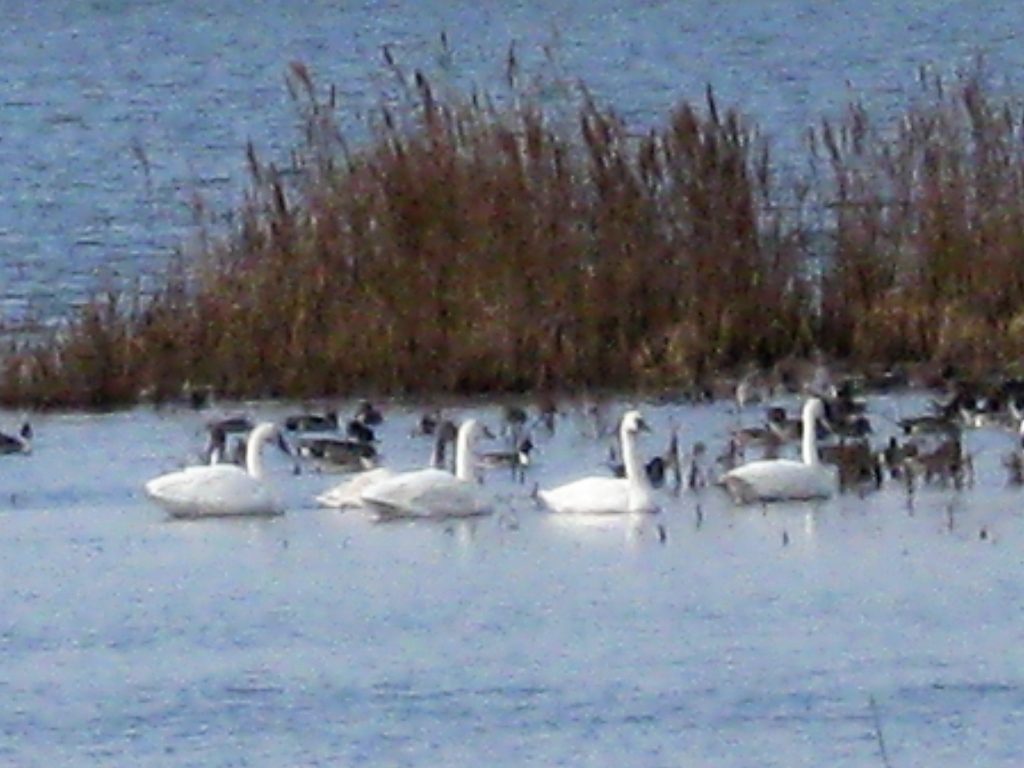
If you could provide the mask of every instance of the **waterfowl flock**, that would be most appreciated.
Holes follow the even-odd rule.
[[[819,502],[849,491],[863,495],[893,482],[910,492],[923,484],[964,488],[974,482],[973,458],[963,436],[975,429],[1002,430],[1007,436],[1001,463],[1009,484],[1024,485],[1024,383],[1012,380],[986,385],[958,382],[928,401],[920,413],[900,414],[892,398],[875,398],[863,383],[803,386],[799,392],[767,392],[749,377],[740,381],[717,447],[704,436],[689,435],[681,412],[659,438],[640,408],[625,408],[622,414],[602,403],[509,405],[497,412],[493,431],[477,412],[467,419],[437,410],[421,414],[407,440],[430,438],[421,466],[393,466],[377,433],[385,423],[385,413],[364,399],[344,418],[336,408],[289,413],[270,420],[240,412],[206,420],[206,443],[196,464],[145,481],[144,494],[173,518],[268,516],[284,513],[279,477],[272,481],[264,468],[264,454],[271,446],[287,453],[296,473],[322,474],[326,482],[309,502],[328,508],[363,510],[375,520],[460,518],[490,514],[497,506],[490,473],[505,470],[526,504],[532,503],[545,514],[565,516],[652,515],[665,508],[665,499],[689,493],[720,493],[737,505]],[[551,437],[572,414],[581,440],[605,441],[609,458],[558,480],[530,477],[554,445]],[[30,456],[34,432],[27,421],[16,431],[0,433],[0,454]]]

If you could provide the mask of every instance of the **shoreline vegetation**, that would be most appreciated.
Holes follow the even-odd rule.
[[[676,105],[662,125],[639,137],[580,85],[572,120],[555,120],[540,99],[519,93],[503,102],[436,88],[420,73],[406,78],[385,50],[385,60],[406,90],[375,110],[367,138],[354,147],[338,130],[335,92],[321,93],[303,64],[291,64],[286,78],[304,129],[286,170],[263,161],[247,147],[250,188],[224,233],[204,229],[147,294],[117,288],[97,296],[47,337],[15,333],[0,354],[0,404],[36,408],[103,408],[180,399],[185,384],[229,398],[317,398],[356,395],[502,394],[604,390],[697,391],[712,380],[816,359],[853,371],[944,368],[966,376],[1017,374],[1024,346],[1024,107],[992,95],[979,68],[947,82],[925,73],[902,114],[882,125],[858,102],[806,131],[807,169],[799,179],[781,180],[769,145],[752,122],[734,109],[721,110],[709,88],[703,105]],[[506,75],[514,93],[519,74],[511,51]]]

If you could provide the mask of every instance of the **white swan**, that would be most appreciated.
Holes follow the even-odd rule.
[[[780,459],[754,461],[733,469],[722,476],[721,482],[738,503],[743,503],[818,499],[831,497],[838,490],[838,471],[836,467],[821,463],[818,453],[816,428],[818,421],[824,417],[824,404],[819,398],[809,398],[804,406],[802,413],[802,460]]]
[[[583,478],[550,490],[538,491],[537,495],[541,502],[553,512],[584,514],[645,513],[658,511],[644,465],[637,452],[636,440],[638,432],[650,431],[640,412],[633,410],[624,414],[620,427],[621,451],[625,469],[625,478],[597,476]]]
[[[219,464],[190,467],[154,478],[145,484],[146,494],[175,517],[236,516],[265,516],[283,514],[283,509],[264,481],[262,448],[269,440],[278,440],[281,447],[286,450],[276,424],[264,422],[254,429],[247,442],[245,468],[230,464]]]
[[[317,503],[324,507],[337,508],[359,507],[363,505],[362,494],[372,486],[393,477],[397,474],[394,470],[384,467],[379,467],[357,473],[341,483],[316,496]],[[428,466],[435,469],[442,469],[445,463],[446,445],[456,439],[456,429],[450,421],[445,421],[437,430]]]
[[[491,512],[491,505],[475,481],[473,451],[481,427],[475,419],[469,419],[462,424],[458,431],[455,456],[456,475],[437,468],[400,473],[371,485],[360,493],[360,500],[382,519],[401,518],[430,518],[465,517],[485,514]]]

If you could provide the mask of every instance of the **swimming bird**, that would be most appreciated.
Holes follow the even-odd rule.
[[[496,469],[505,468],[511,470],[514,478],[521,482],[524,478],[526,469],[530,464],[531,460],[530,455],[535,445],[527,434],[518,443],[515,449],[490,451],[481,453],[478,458],[477,464],[486,469]]]
[[[0,454],[31,453],[31,441],[33,437],[33,431],[31,425],[26,421],[22,426],[17,435],[11,435],[0,432]]]
[[[292,432],[329,432],[337,430],[339,425],[338,415],[335,410],[328,410],[324,414],[306,413],[292,415],[285,418],[284,423],[285,429]]]
[[[376,466],[378,458],[378,452],[374,445],[360,440],[339,437],[325,436],[321,437],[303,436],[298,439],[298,452],[301,457],[314,460],[320,468],[333,470],[370,469]]]
[[[659,511],[642,459],[638,455],[636,442],[638,433],[650,431],[641,413],[632,409],[623,416],[619,429],[622,455],[625,469],[625,478],[597,476],[586,477],[549,490],[537,491],[537,498],[553,513],[589,514],[643,513]]]
[[[817,425],[824,416],[824,405],[818,397],[807,399],[802,412],[802,461],[787,459],[773,459],[750,462],[725,473],[720,480],[738,503],[764,502],[824,498],[832,496],[838,488],[838,472],[836,467],[823,464],[820,460],[817,448]]]
[[[361,493],[361,502],[376,513],[380,519],[411,518],[441,519],[451,517],[464,517],[481,515],[491,512],[491,503],[475,481],[474,469],[475,459],[473,453],[482,426],[474,419],[468,419],[459,427],[455,451],[456,471],[455,476],[437,467],[401,473],[372,485]]]
[[[1018,432],[1018,440],[1012,451],[1003,457],[1003,466],[1008,470],[1009,476],[1009,482],[1014,485],[1020,485],[1024,484],[1024,419],[1022,418]]]
[[[346,435],[355,440],[366,443],[372,443],[376,441],[376,435],[372,427],[357,419],[350,419],[346,426]]]
[[[667,448],[664,454],[654,456],[643,465],[648,481],[653,488],[660,488],[665,484],[666,476],[670,469],[673,471],[676,487],[680,487],[682,482],[680,465],[677,433],[673,431]],[[615,477],[624,478],[626,474],[626,468],[624,462],[618,460],[613,447],[610,451],[608,465]]]
[[[440,412],[435,410],[422,413],[416,425],[411,433],[414,436],[433,436],[438,425],[442,420]]]
[[[215,429],[220,428],[227,434],[237,434],[249,432],[253,429],[253,423],[251,419],[244,415],[235,415],[212,420],[207,423],[207,427],[211,432]]]
[[[870,485],[877,489],[881,487],[883,480],[883,461],[881,456],[872,450],[870,443],[865,439],[847,440],[834,445],[822,446],[819,451],[822,462],[837,467],[840,488],[846,490],[856,487],[863,488]]]
[[[363,400],[357,408],[354,419],[369,427],[379,426],[383,421],[383,415],[381,411],[368,400]]]
[[[376,483],[389,479],[397,474],[394,470],[386,467],[375,467],[355,474],[339,484],[318,495],[316,500],[321,506],[335,508],[362,507],[362,493]],[[456,427],[446,419],[435,431],[435,440],[432,448],[428,466],[437,469],[445,469],[447,445],[456,439]]]
[[[175,517],[184,518],[218,516],[266,516],[282,514],[284,510],[265,482],[262,455],[264,445],[274,440],[283,451],[289,452],[275,423],[261,423],[254,429],[248,440],[245,468],[226,463],[190,467],[154,478],[145,484],[146,494]]]

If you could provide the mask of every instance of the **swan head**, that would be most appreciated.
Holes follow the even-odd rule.
[[[458,429],[458,438],[466,444],[470,446],[475,444],[480,437],[493,438],[494,436],[490,429],[475,419],[471,418],[464,421]]]
[[[254,445],[258,448],[264,444],[273,444],[288,456],[292,456],[293,452],[288,442],[286,441],[283,430],[277,424],[270,422],[266,422],[257,426],[251,433],[247,442]]]
[[[651,432],[650,428],[640,411],[636,410],[630,410],[622,417],[621,430],[623,434],[634,435],[640,432]]]

